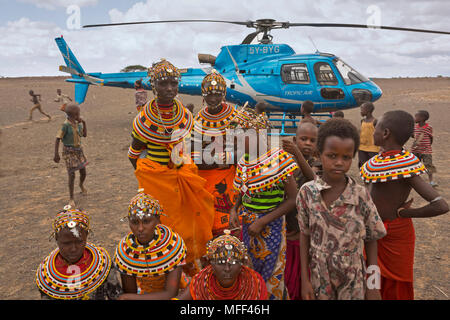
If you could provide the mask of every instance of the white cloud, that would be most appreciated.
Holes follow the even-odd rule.
[[[136,64],[149,65],[163,56],[179,67],[198,67],[197,53],[218,54],[221,46],[240,43],[253,29],[229,24],[207,23],[151,24],[145,25],[68,30],[59,27],[53,23],[22,18],[0,27],[0,75],[13,76],[36,75],[59,75],[58,66],[63,62],[53,38],[62,34],[87,72],[117,72],[127,65]],[[334,53],[368,77],[442,75],[450,75],[450,36],[378,30],[342,29],[301,27],[273,31],[274,43],[288,43],[298,53],[314,52],[315,48],[309,40],[310,35],[320,51]],[[134,3],[126,12],[114,8],[108,12],[111,22],[187,19],[206,19],[244,21],[270,17],[279,21],[308,22],[366,23],[368,16],[366,9],[373,1],[362,2],[356,1],[318,1],[314,2],[293,0],[263,1],[251,1],[231,0],[226,3],[213,1],[188,0],[170,1],[149,0]],[[425,4],[417,1],[378,1],[381,14],[381,21],[383,25],[446,30],[450,30],[450,8],[446,1],[430,1]],[[54,8],[71,4],[86,5],[97,4],[97,0],[49,0],[45,1],[21,0]],[[82,21],[82,24],[94,24],[98,21]]]
[[[95,5],[98,3],[98,0],[19,0],[20,2],[33,4],[34,5],[40,8],[43,8],[49,10],[54,10],[59,7],[67,7],[72,5],[76,5],[80,7]]]

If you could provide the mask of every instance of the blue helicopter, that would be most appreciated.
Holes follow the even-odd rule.
[[[193,22],[226,23],[242,25],[257,30],[248,35],[240,45],[223,46],[217,56],[206,54],[198,54],[199,63],[211,65],[204,68],[191,68],[181,69],[182,76],[179,85],[179,93],[197,96],[201,96],[201,83],[204,77],[213,68],[217,70],[225,77],[227,84],[227,101],[239,105],[247,104],[252,108],[259,102],[264,102],[267,106],[266,110],[271,121],[281,121],[281,135],[291,135],[284,129],[295,128],[296,116],[300,114],[300,104],[306,100],[314,101],[314,114],[330,116],[329,112],[359,107],[365,101],[376,101],[381,97],[382,91],[375,83],[351,67],[340,58],[332,54],[319,52],[311,54],[297,54],[288,44],[273,44],[270,31],[274,29],[304,26],[321,27],[371,28],[444,34],[450,34],[450,32],[382,26],[373,26],[353,24],[308,23],[278,22],[272,19],[260,19],[255,21],[191,20],[175,20],[86,25],[85,28],[136,24]],[[145,89],[152,90],[147,72],[109,73],[86,73],[62,36],[55,39],[67,66],[60,66],[60,71],[71,73],[72,77],[66,81],[75,83],[75,101],[80,104],[84,102],[89,85],[96,85],[126,88],[134,88],[135,81],[141,79]],[[263,34],[258,44],[251,44],[259,34]],[[287,122],[293,124],[288,127]]]

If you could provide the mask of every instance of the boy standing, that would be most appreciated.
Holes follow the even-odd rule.
[[[432,153],[433,133],[432,126],[426,122],[429,118],[429,113],[425,110],[419,110],[415,115],[415,122],[416,124],[414,130],[413,138],[415,138],[414,142],[412,146],[411,152],[414,153],[425,166],[429,177],[430,185],[436,188],[437,183],[433,181],[433,175],[436,171],[436,169],[432,162]]]
[[[31,90],[30,89],[29,93],[32,98],[31,99],[32,103],[33,101],[34,106],[31,108],[29,116],[29,121],[33,120],[32,119],[32,114],[35,109],[36,109],[49,118],[50,121],[51,119],[51,117],[42,110],[40,102],[41,100],[41,95],[39,94],[33,94],[35,93]]]
[[[59,151],[59,144],[61,139],[63,143],[63,149],[62,156],[65,161],[69,177],[69,187],[70,201],[69,203],[74,209],[75,205],[73,193],[74,191],[75,171],[80,170],[80,183],[79,185],[83,194],[87,194],[87,191],[83,185],[86,177],[86,170],[87,160],[81,147],[81,137],[87,137],[87,132],[86,123],[80,116],[80,107],[76,104],[69,104],[65,109],[67,117],[56,137],[54,161],[58,164],[60,160]]]
[[[303,102],[301,106],[301,113],[303,117],[304,118],[300,121],[306,122],[310,122],[318,126],[320,125],[320,122],[314,119],[311,115],[312,112],[313,114],[314,108],[314,104],[312,101],[308,100],[307,100]]]
[[[368,160],[374,156],[379,152],[379,147],[374,144],[373,134],[375,130],[377,119],[373,117],[374,105],[370,102],[366,102],[361,105],[360,109],[361,115],[364,118],[361,120],[360,139],[360,145],[358,153],[359,168]]]
[[[443,214],[449,210],[447,202],[428,184],[418,176],[426,171],[424,166],[416,156],[403,149],[403,146],[412,135],[414,128],[414,118],[408,113],[401,110],[393,110],[385,113],[377,123],[374,134],[374,144],[381,147],[383,151],[365,163],[361,168],[360,174],[365,183],[370,183],[369,191],[387,230],[387,235],[378,241],[378,262],[381,272],[381,295],[384,300],[394,300],[401,299],[410,300],[414,299],[413,278],[413,269],[415,238],[415,232],[411,218],[431,217]],[[425,206],[418,208],[410,208],[413,199],[406,201],[413,188],[421,197],[430,203]]]

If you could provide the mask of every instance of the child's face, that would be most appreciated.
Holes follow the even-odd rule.
[[[209,94],[204,97],[204,99],[207,105],[213,107],[217,106],[222,102],[224,97],[223,95],[218,93],[213,93],[215,94]]]
[[[86,244],[87,236],[87,232],[77,226],[73,229],[65,228],[58,232],[56,241],[61,255],[68,263],[74,264],[79,261],[83,254]]]
[[[323,172],[330,178],[334,180],[342,177],[350,168],[354,154],[355,144],[353,139],[349,138],[342,139],[342,138],[335,136],[330,136],[325,139],[323,150],[320,156],[322,164]]]
[[[72,108],[74,109],[70,109],[67,113],[68,117],[72,119],[76,120],[80,119],[80,109],[78,108]]]
[[[168,104],[172,103],[174,98],[177,96],[178,92],[178,80],[175,78],[168,78],[168,79],[156,81],[155,85],[155,89],[157,93],[158,100],[163,104]]]
[[[425,121],[425,117],[420,113],[416,113],[415,116],[415,123],[417,123]]]
[[[317,139],[317,130],[312,124],[311,126],[307,125],[303,125],[302,127],[298,128],[297,133],[295,138],[294,136],[294,142],[297,146],[304,156],[308,157],[312,155],[316,147]]]
[[[367,106],[363,105],[360,108],[360,113],[362,117],[364,117],[368,115],[369,114],[369,110]]]
[[[384,134],[383,117],[381,117],[377,123],[373,134],[374,144],[377,146],[383,146],[384,140]]]
[[[159,222],[159,218],[155,216],[151,216],[149,217],[145,216],[141,219],[136,216],[130,216],[129,219],[129,225],[132,232],[137,239],[139,243],[144,245],[149,243],[154,237],[154,231],[156,226]]]
[[[61,90],[59,89],[57,89],[57,94],[61,94]]]

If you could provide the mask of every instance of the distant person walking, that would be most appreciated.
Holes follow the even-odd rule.
[[[31,99],[34,105],[31,109],[29,115],[29,121],[33,120],[32,119],[32,114],[35,109],[37,109],[43,114],[49,118],[49,120],[51,120],[51,116],[47,114],[42,110],[40,102],[41,100],[41,95],[39,94],[35,94],[32,89],[31,91],[30,89],[29,93],[32,98]]]
[[[62,93],[61,90],[62,89],[57,89],[57,95],[55,99],[53,100],[56,102],[61,102],[60,110],[64,112],[65,112],[65,109],[68,103],[74,101],[67,95]]]

